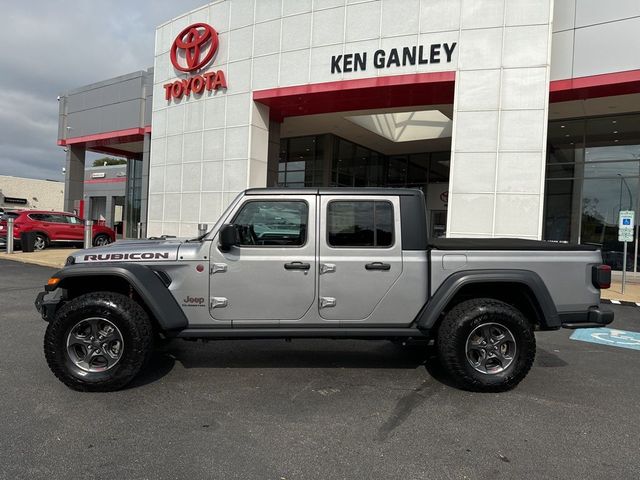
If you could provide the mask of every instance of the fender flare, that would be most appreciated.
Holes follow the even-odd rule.
[[[541,324],[544,329],[556,329],[562,325],[554,302],[544,282],[537,273],[527,270],[495,270],[485,269],[483,270],[466,270],[455,272],[444,281],[422,309],[416,318],[415,323],[420,330],[430,330],[436,323],[440,315],[458,292],[464,287],[471,284],[494,283],[505,283],[520,284],[530,289],[541,315]]]
[[[127,281],[137,293],[155,318],[163,331],[178,331],[187,327],[188,321],[184,313],[159,276],[148,266],[132,263],[121,263],[123,264],[103,265],[98,266],[82,264],[70,265],[57,272],[52,276],[61,279],[55,287],[64,288],[66,279],[96,276],[113,276],[121,278]],[[56,289],[54,288],[47,288],[48,292]]]

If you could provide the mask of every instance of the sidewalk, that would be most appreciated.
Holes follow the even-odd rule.
[[[67,257],[73,254],[78,249],[68,248],[49,248],[41,251],[25,253],[21,251],[18,251],[12,254],[8,254],[5,252],[0,252],[0,259],[16,261],[50,267],[59,268],[63,267]]]
[[[604,299],[626,302],[640,303],[640,273],[636,278],[633,273],[628,273],[626,283],[624,296],[622,293],[621,280],[621,276],[620,272],[612,272],[612,281],[610,289],[602,290],[601,297]]]

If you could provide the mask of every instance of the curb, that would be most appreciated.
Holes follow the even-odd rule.
[[[610,304],[627,306],[631,306],[640,307],[640,302],[636,302],[623,300],[607,299],[601,299],[601,303],[606,304]]]
[[[51,268],[56,268],[58,269],[63,268],[64,264],[59,262],[52,262],[54,261],[49,262],[45,260],[37,259],[28,259],[17,257],[12,257],[8,255],[0,255],[0,259],[21,263],[26,264],[34,265]]]

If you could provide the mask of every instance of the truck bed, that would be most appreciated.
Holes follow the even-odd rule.
[[[503,251],[507,250],[516,251],[597,251],[601,247],[594,245],[584,245],[568,243],[562,243],[512,238],[440,238],[429,240],[428,245],[430,249],[443,250],[454,250],[458,251],[471,250],[480,250]]]

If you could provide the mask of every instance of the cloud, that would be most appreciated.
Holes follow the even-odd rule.
[[[65,161],[65,152],[56,144],[58,125],[58,95],[81,86],[124,74],[145,69],[153,65],[155,27],[176,16],[205,4],[203,0],[136,2],[121,0],[107,2],[34,0],[27,2],[5,2],[0,23],[0,98],[0,174],[37,178],[63,179],[61,171]]]

